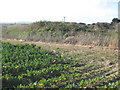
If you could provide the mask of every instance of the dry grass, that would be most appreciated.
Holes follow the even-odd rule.
[[[3,37],[1,41],[10,42],[16,44],[21,44],[19,43],[23,44],[28,43],[28,44],[32,44],[41,45],[43,47],[54,48],[58,48],[59,47],[65,49],[69,49],[74,51],[75,50],[86,50],[86,49],[91,51],[91,49],[96,51],[100,51],[98,50],[103,51],[112,51],[110,50],[115,51],[119,51],[114,49],[117,45],[116,42],[115,44],[113,40],[113,44],[112,42],[110,46],[109,44],[109,47],[98,46],[94,45],[94,43],[90,45],[86,45],[74,44],[76,45],[72,44],[63,44],[53,43],[39,42],[29,41],[25,41],[21,39],[20,40],[14,39],[4,39]]]

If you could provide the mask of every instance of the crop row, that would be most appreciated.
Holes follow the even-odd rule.
[[[54,53],[54,52],[42,49],[40,46],[38,48],[36,45],[32,44],[31,45],[25,44],[26,45],[19,44],[15,45],[8,43],[2,43],[3,49],[1,49],[2,51],[2,71],[3,87],[6,88],[8,87],[13,88],[44,88],[42,87],[49,88],[76,88],[91,87],[89,88],[96,87],[113,87],[115,88],[119,84],[118,79],[119,76],[117,72],[106,76],[105,72],[106,73],[108,72],[114,67],[102,67],[97,64],[91,63],[93,64],[86,64],[82,63],[80,64],[64,57],[62,56],[64,55]]]

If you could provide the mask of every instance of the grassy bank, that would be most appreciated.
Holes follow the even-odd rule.
[[[116,48],[118,47],[118,32],[116,27],[116,23],[115,25],[109,24],[101,24],[99,23],[94,25],[94,24],[89,25],[78,23],[72,23],[68,22],[64,23],[60,22],[55,22],[39,21],[41,22],[36,22],[32,24],[20,24],[10,25],[3,28],[2,33],[2,37],[4,38],[17,39],[22,39],[28,41],[34,41],[51,42],[61,43],[76,44],[86,45],[99,46],[104,46]]]

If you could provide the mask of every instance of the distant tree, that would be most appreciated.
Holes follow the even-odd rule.
[[[97,25],[94,23],[92,23],[92,25]]]
[[[112,23],[119,23],[120,21],[120,19],[116,18],[115,17],[112,21]]]
[[[86,25],[86,23],[80,23],[78,24],[85,25]]]

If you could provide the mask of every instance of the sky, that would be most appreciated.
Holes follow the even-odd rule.
[[[66,17],[65,20],[67,22],[81,22],[89,24],[91,23],[102,22],[111,22],[113,18],[117,18],[118,16],[118,3],[120,0],[0,0],[0,23],[2,22],[6,23],[13,22],[34,22],[42,20],[51,21],[63,21],[63,18]]]

